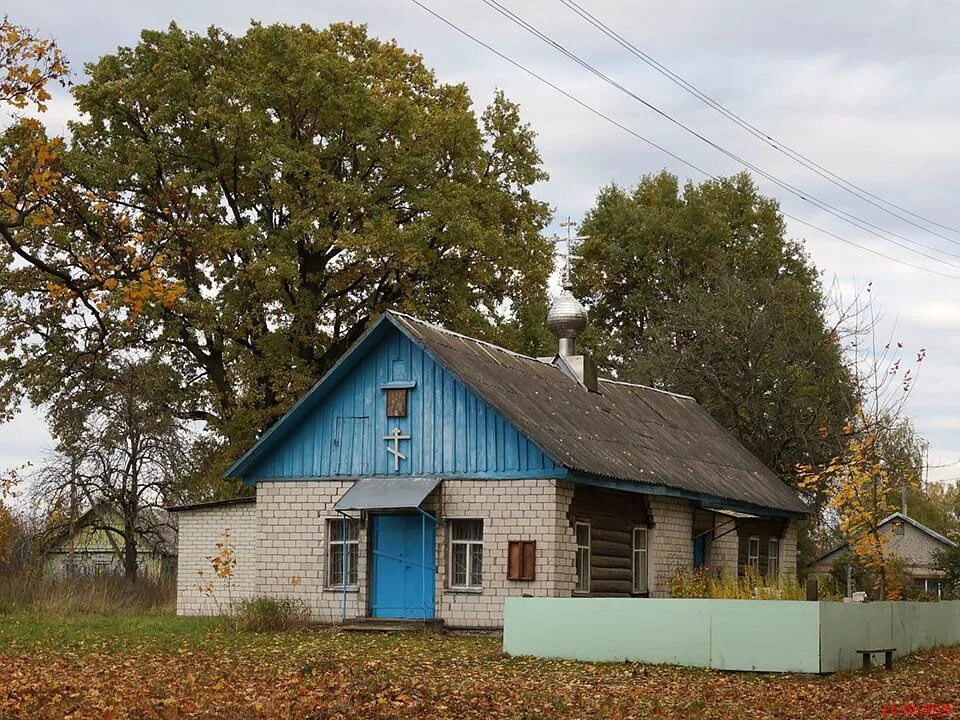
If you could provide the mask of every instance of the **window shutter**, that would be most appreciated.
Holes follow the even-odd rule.
[[[536,545],[535,541],[519,541],[515,540],[508,542],[507,580],[526,581],[535,580],[535,573]]]
[[[535,572],[536,544],[534,540],[521,543],[522,555],[522,564],[521,575],[523,580],[535,580]]]

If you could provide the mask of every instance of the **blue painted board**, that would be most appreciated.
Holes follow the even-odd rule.
[[[371,536],[372,558],[371,597],[370,616],[384,618],[433,619],[435,612],[435,527],[433,521],[419,514],[373,515]]]
[[[441,475],[457,477],[512,477],[547,476],[562,469],[530,440],[403,333],[392,326],[363,342],[355,351],[360,355],[350,369],[331,380],[310,407],[301,408],[295,420],[275,434],[253,464],[240,475],[247,483],[270,479],[386,475]],[[408,416],[401,418],[386,418],[386,386],[400,382],[414,385],[408,391]],[[400,431],[399,451],[404,455],[397,468],[387,446],[393,444],[383,438],[396,428]]]

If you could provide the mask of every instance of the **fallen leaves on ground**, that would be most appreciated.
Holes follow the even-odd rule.
[[[886,703],[953,703],[960,718],[960,648],[930,651],[902,661],[892,673],[877,669],[871,675],[841,674],[830,677],[734,673],[632,663],[594,664],[504,656],[497,638],[422,634],[375,636],[310,631],[260,635],[226,643],[216,636],[170,649],[139,649],[104,638],[61,649],[39,643],[29,648],[14,646],[0,649],[0,718],[121,720],[132,717],[165,720],[193,718],[455,718],[459,720],[499,718],[883,718]]]

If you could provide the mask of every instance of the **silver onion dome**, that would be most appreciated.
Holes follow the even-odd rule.
[[[588,320],[587,311],[572,293],[572,288],[570,284],[565,284],[562,293],[552,305],[548,313],[547,322],[549,328],[553,335],[561,341],[560,346],[560,355],[572,355],[574,351],[574,341],[585,330]]]

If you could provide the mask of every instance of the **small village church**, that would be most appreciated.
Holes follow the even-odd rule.
[[[394,311],[382,315],[323,378],[225,472],[257,489],[253,498],[179,506],[178,613],[185,615],[216,613],[229,601],[264,595],[300,598],[322,623],[372,618],[437,620],[453,627],[501,627],[506,596],[665,597],[677,568],[702,567],[721,573],[784,576],[796,574],[798,521],[809,511],[798,495],[724,430],[692,398],[639,385],[598,378],[590,357],[577,353],[576,340],[587,324],[587,314],[567,284],[548,314],[549,327],[559,341],[555,357],[527,357]],[[230,584],[216,583],[213,598],[198,591],[199,571],[211,578],[210,558],[225,535],[235,549],[236,566]]]

